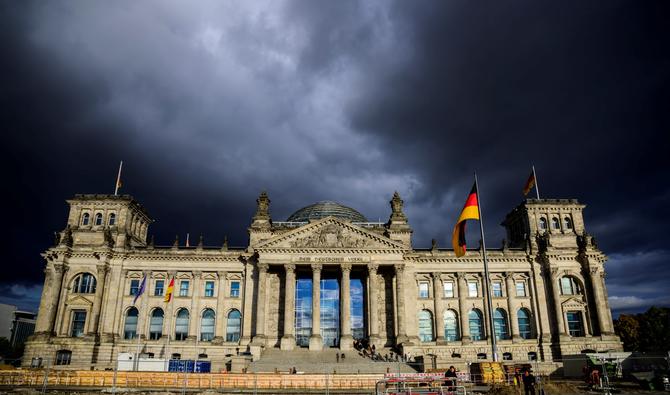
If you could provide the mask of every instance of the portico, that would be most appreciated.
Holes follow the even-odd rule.
[[[395,298],[392,291],[387,302],[380,294],[386,291],[386,281],[396,284],[394,266],[374,263],[351,263],[352,258],[344,258],[342,263],[329,262],[315,263],[260,264],[257,268],[258,278],[261,283],[272,281],[266,278],[273,278],[280,282],[281,287],[265,286],[267,292],[259,292],[258,310],[256,314],[256,331],[254,340],[266,347],[278,347],[284,350],[291,350],[297,347],[319,350],[326,348],[352,349],[354,339],[367,339],[378,347],[396,344],[396,328],[403,325],[403,319],[399,316]],[[272,328],[272,323],[266,322],[267,312],[260,306],[267,307],[279,299],[283,299],[275,322],[283,321],[282,328]],[[386,305],[390,304],[394,307],[388,310],[380,309],[376,302],[381,299]],[[265,332],[278,334],[279,342],[274,342],[275,336],[267,336]],[[311,257],[309,261],[320,262],[325,260],[321,257]],[[284,291],[277,295],[273,294],[275,289]]]

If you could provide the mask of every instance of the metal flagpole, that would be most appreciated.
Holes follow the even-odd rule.
[[[116,181],[114,194],[115,196],[118,194],[118,190],[120,181],[121,173],[122,169],[123,161],[120,161],[120,163]]]
[[[498,362],[498,356],[496,340],[495,326],[493,321],[492,302],[490,286],[490,276],[488,266],[483,224],[483,219],[481,207],[477,176],[475,171],[474,175],[477,200],[477,204],[479,215],[480,230],[482,243],[482,252],[484,265],[485,285],[487,303],[489,320],[489,330],[491,341],[493,357],[494,362]]]
[[[538,200],[540,200],[539,190],[537,177],[536,174],[535,169],[533,164],[532,166],[533,176],[535,183],[536,195]]]

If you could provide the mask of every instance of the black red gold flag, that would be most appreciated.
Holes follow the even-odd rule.
[[[452,236],[452,243],[456,256],[460,257],[466,254],[466,250],[465,229],[466,221],[470,219],[478,220],[480,219],[479,212],[477,194],[476,184],[474,184],[469,194],[463,209],[455,226]]]

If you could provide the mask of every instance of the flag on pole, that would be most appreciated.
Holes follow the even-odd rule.
[[[535,173],[536,172],[532,171],[529,177],[524,186],[523,191],[524,196],[528,194],[533,187],[535,187],[536,183]]]
[[[120,163],[116,181],[114,195],[118,195],[118,191],[122,186],[121,176],[123,161],[120,162]]]
[[[476,183],[472,188],[468,196],[465,204],[454,229],[452,237],[452,243],[456,256],[460,257],[466,254],[466,250],[465,229],[466,221],[470,219],[478,220],[480,219],[478,205]]]
[[[147,276],[145,275],[141,283],[133,301],[133,304],[135,304],[138,298],[144,293],[146,284],[146,280]]]
[[[170,281],[165,294],[164,302],[168,303],[169,302],[170,302],[172,297],[174,286],[174,276]]]

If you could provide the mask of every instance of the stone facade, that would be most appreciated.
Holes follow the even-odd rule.
[[[391,201],[391,215],[387,223],[351,222],[361,214],[339,205],[346,215],[326,215],[306,221],[272,222],[269,209],[270,201],[265,193],[259,196],[249,231],[249,244],[246,248],[204,247],[201,240],[195,247],[172,246],[159,248],[146,238],[151,219],[143,207],[128,195],[78,195],[71,199],[67,227],[58,234],[55,245],[42,254],[46,262],[44,285],[35,332],[25,348],[24,365],[38,357],[65,369],[111,369],[119,352],[139,352],[162,358],[210,359],[214,370],[226,369],[234,355],[247,351],[258,359],[267,348],[293,350],[302,344],[312,350],[324,349],[324,337],[337,332],[336,347],[351,350],[354,337],[352,326],[340,324],[353,322],[351,279],[359,279],[363,289],[362,328],[358,332],[377,346],[436,360],[437,367],[482,359],[492,360],[490,328],[496,327],[499,358],[526,362],[531,356],[546,362],[560,361],[562,355],[589,350],[621,350],[621,343],[615,335],[604,280],[605,256],[585,229],[581,205],[576,200],[528,199],[509,213],[504,221],[508,241],[500,248],[487,250],[491,283],[486,288],[481,250],[474,249],[458,259],[450,248],[413,249],[412,230],[403,211],[403,202],[396,193]],[[321,312],[323,290],[312,286],[309,341],[301,344],[297,308],[309,310],[308,296],[297,291],[297,277],[318,285],[326,277],[338,280],[338,327],[328,335],[322,329],[334,322]],[[175,286],[172,301],[166,304],[163,297],[172,278]],[[146,277],[145,293],[135,303],[133,294]],[[490,322],[486,294],[490,290],[495,322]]]

